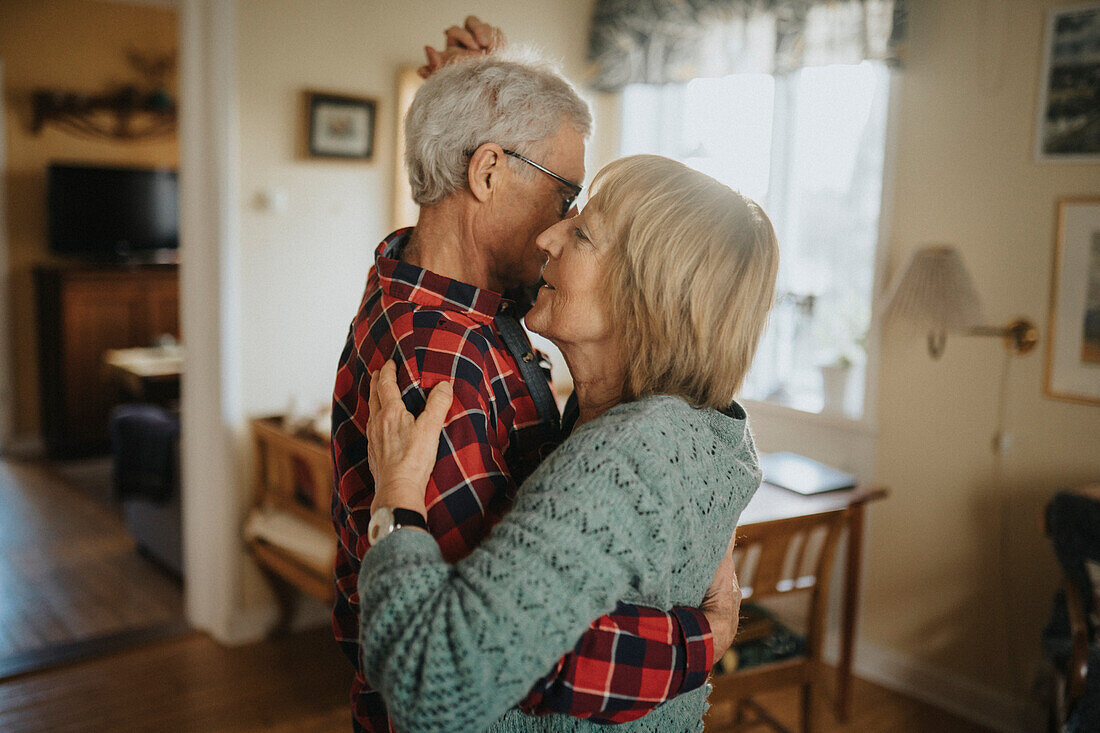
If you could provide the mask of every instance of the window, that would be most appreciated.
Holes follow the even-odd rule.
[[[829,412],[859,419],[863,412],[866,354],[864,345],[870,323],[876,246],[878,242],[889,75],[885,64],[867,61],[860,64],[808,67],[787,75],[741,74],[665,86],[631,85],[624,90],[621,154],[655,153],[675,158],[722,181],[762,204],[775,225],[781,254],[776,303],[741,397],[772,402],[809,412]],[[829,386],[839,380],[844,395]]]

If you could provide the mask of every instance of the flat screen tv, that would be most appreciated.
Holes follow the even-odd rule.
[[[49,165],[47,177],[47,212],[50,249],[57,254],[99,260],[154,259],[156,251],[176,249],[178,245],[178,186],[176,171],[167,169],[118,168],[57,163]]]

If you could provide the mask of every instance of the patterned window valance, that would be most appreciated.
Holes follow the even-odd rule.
[[[905,27],[904,0],[597,0],[589,42],[589,57],[598,67],[590,84],[598,90],[615,91],[632,82],[658,84],[687,81],[692,78],[743,72],[784,73],[804,66],[837,63],[857,63],[868,58],[897,64]]]

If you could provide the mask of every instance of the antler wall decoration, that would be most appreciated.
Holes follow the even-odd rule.
[[[47,90],[36,90],[32,96],[33,117],[30,131],[38,134],[46,124],[54,124],[70,132],[83,136],[121,140],[135,140],[167,135],[175,132],[177,114],[176,103],[168,89],[168,83],[175,71],[176,61],[175,54],[161,55],[144,54],[130,49],[127,54],[128,63],[144,78],[142,85],[128,84],[102,94],[87,94],[69,91]]]

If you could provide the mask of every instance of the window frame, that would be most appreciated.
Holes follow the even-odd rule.
[[[840,414],[815,413],[772,402],[746,399],[741,400],[763,434],[775,432],[785,436],[780,442],[785,445],[768,445],[769,450],[794,450],[848,470],[864,481],[870,481],[873,474],[874,446],[877,436],[878,389],[881,364],[881,323],[882,295],[887,283],[886,265],[888,260],[895,188],[900,101],[902,90],[901,76],[893,67],[887,67],[888,96],[884,136],[883,170],[877,238],[872,266],[871,316],[865,348],[866,359],[863,380],[864,397],[861,417],[855,418]],[[617,103],[618,119],[615,147],[618,157],[622,156],[622,121],[627,113],[624,94],[619,93]],[[829,448],[838,435],[843,438],[849,449]]]

